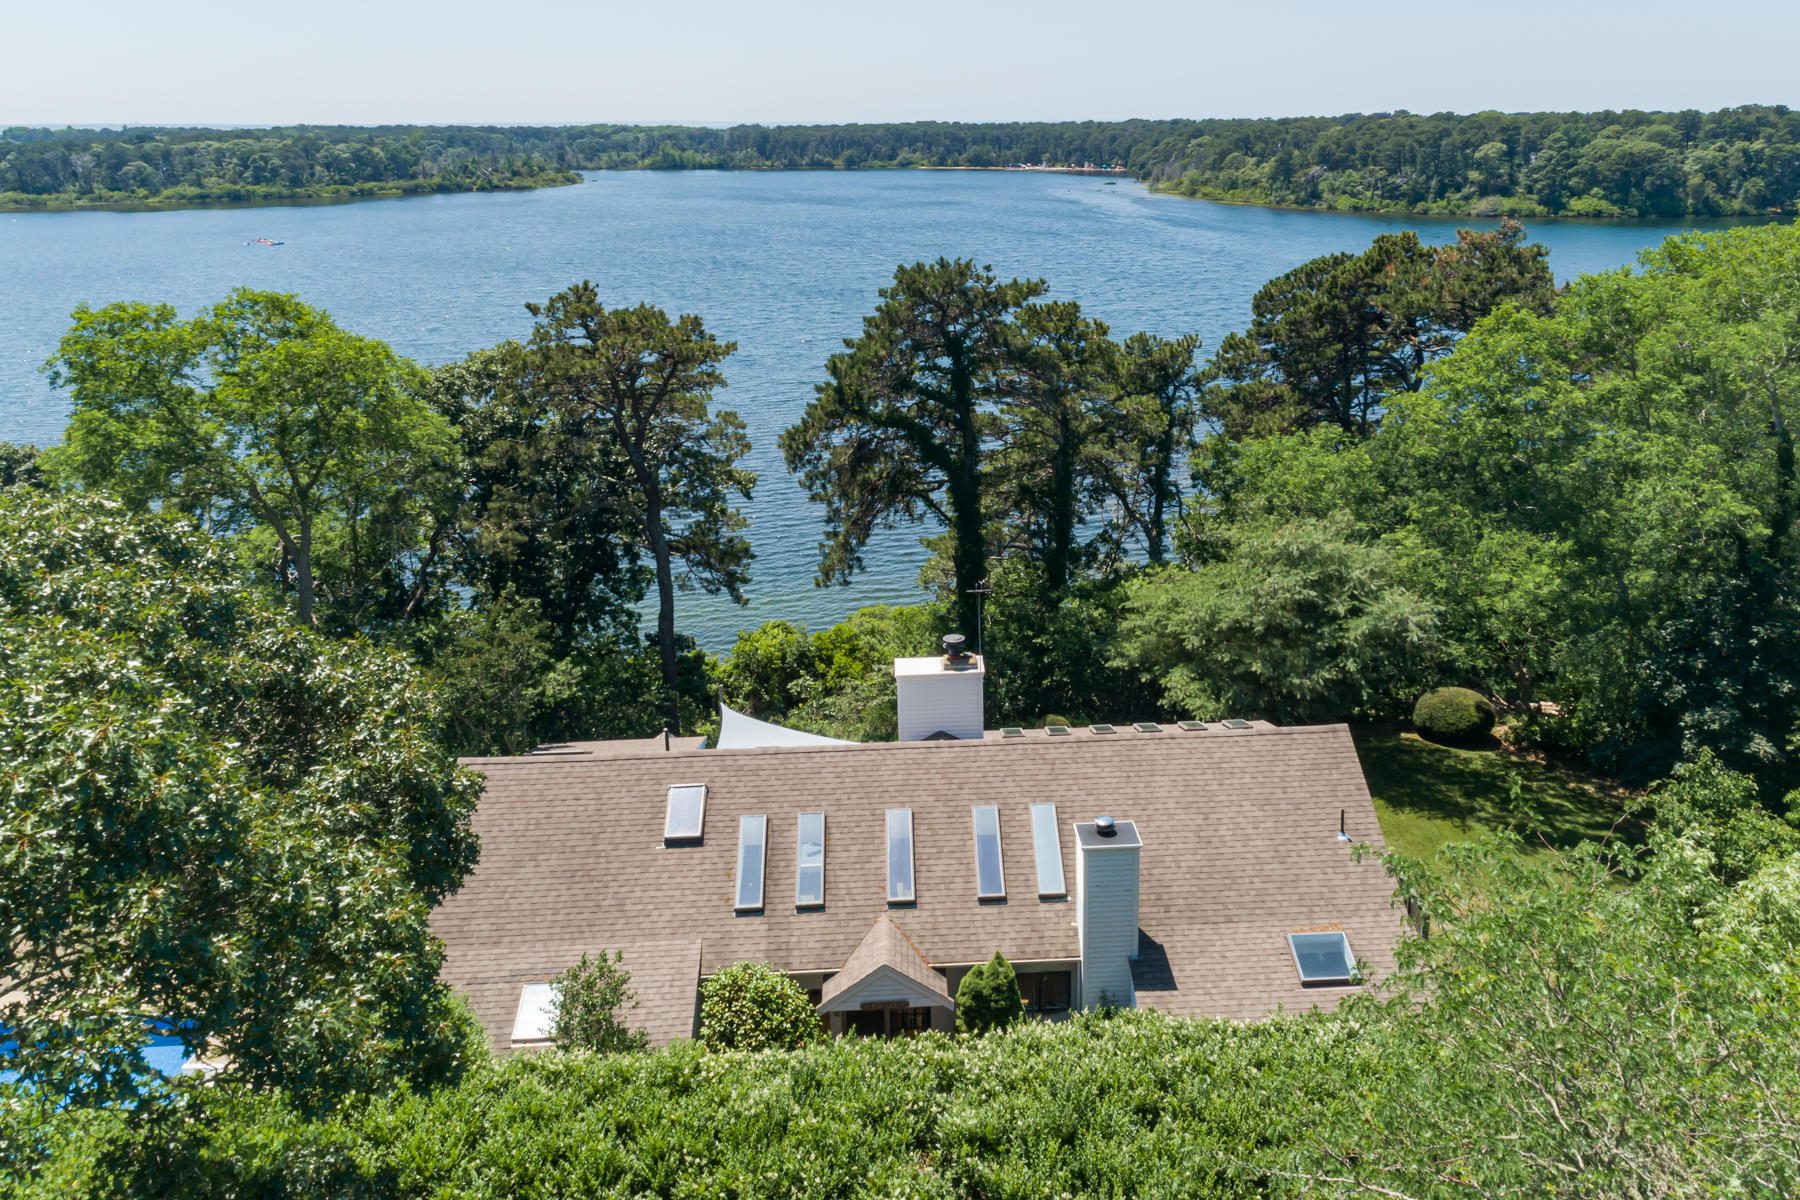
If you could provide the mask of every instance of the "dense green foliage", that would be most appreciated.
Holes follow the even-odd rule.
[[[1544,245],[1524,242],[1523,227],[1509,220],[1493,232],[1459,231],[1455,244],[1427,248],[1412,231],[1378,236],[1366,252],[1321,256],[1264,285],[1253,299],[1250,329],[1226,337],[1208,365],[1199,408],[1228,437],[1290,432],[1327,424],[1362,437],[1375,426],[1389,395],[1418,390],[1427,365],[1451,351],[1459,337],[1504,303],[1542,313],[1551,309],[1553,282]]]
[[[749,521],[733,504],[750,498],[757,476],[736,464],[750,450],[742,419],[734,411],[710,409],[712,393],[727,384],[719,365],[737,348],[708,334],[700,318],[688,313],[673,321],[661,310],[644,303],[629,309],[606,309],[592,283],[582,282],[540,304],[525,306],[538,321],[524,355],[525,387],[545,398],[566,422],[589,427],[587,453],[608,455],[608,465],[628,482],[612,491],[621,529],[650,561],[658,603],[656,633],[671,732],[681,733],[683,711],[678,699],[680,667],[675,617],[676,586],[726,594],[742,605],[752,550],[743,532]]]
[[[1407,585],[1438,610],[1442,651],[1431,664],[1442,682],[1465,682],[1526,708],[1541,698],[1557,701],[1562,718],[1533,720],[1533,734],[1587,753],[1622,778],[1647,782],[1708,748],[1730,767],[1754,775],[1771,802],[1800,783],[1793,752],[1800,723],[1800,552],[1793,533],[1797,489],[1792,431],[1800,411],[1800,226],[1770,226],[1673,240],[1643,256],[1642,269],[1580,277],[1547,316],[1502,307],[1431,368],[1419,390],[1389,395],[1380,424],[1367,439],[1325,429],[1278,437],[1211,440],[1196,461],[1201,483],[1217,501],[1190,542],[1195,555],[1245,523],[1347,515],[1358,537],[1387,547]]]
[[[747,1051],[790,1050],[818,1042],[826,1037],[824,1026],[805,991],[789,976],[765,963],[740,962],[721,969],[701,983],[700,1042],[709,1049]]]
[[[1430,865],[1398,863],[1400,885],[1429,913],[1431,936],[1402,941],[1396,976],[1352,998],[1335,1015],[1284,1015],[1258,1024],[1172,1018],[1152,1012],[1091,1012],[1057,1024],[1027,1021],[982,1037],[838,1040],[783,1053],[718,1053],[692,1044],[641,1055],[523,1055],[473,1073],[456,1087],[383,1099],[324,1121],[302,1123],[274,1099],[241,1104],[160,1164],[170,1193],[197,1197],[335,1195],[503,1197],[516,1195],[975,1196],[1612,1196],[1788,1195],[1800,1179],[1800,1046],[1790,1034],[1800,1010],[1800,857],[1776,858],[1739,882],[1721,872],[1706,823],[1660,825],[1647,848],[1587,845],[1543,867],[1524,864],[1507,840],[1455,848]],[[34,1195],[101,1189],[111,1164],[146,1153],[125,1130],[64,1120],[42,1132],[57,1152]],[[136,1194],[159,1194],[154,1176]]]
[[[435,977],[442,950],[425,923],[429,910],[458,887],[477,856],[469,819],[478,787],[440,747],[436,701],[404,658],[357,641],[332,642],[279,616],[210,540],[164,519],[135,518],[106,498],[55,499],[23,488],[0,492],[0,752],[8,781],[0,800],[0,910],[7,914],[0,969],[6,988],[0,1021],[19,1043],[8,1062],[31,1087],[31,1103],[115,1104],[148,1087],[135,1056],[153,1022],[221,1065],[214,1085],[280,1089],[307,1110],[453,1067],[461,1052],[448,995]]]
[[[997,950],[989,963],[978,964],[967,971],[960,982],[956,994],[956,1028],[960,1034],[983,1034],[1009,1027],[1024,1019],[1023,1003],[1015,969]]]
[[[1792,212],[1800,195],[1800,115],[1781,105],[1680,112],[1353,114],[1332,117],[1036,123],[943,123],[715,128],[603,125],[551,127],[298,127],[225,131],[197,129],[51,130],[14,127],[0,134],[0,206],[136,201],[175,203],[263,198],[400,194],[570,182],[575,169],[845,169],[895,167],[995,167],[1028,162],[1114,165],[1180,194],[1289,206],[1449,214],[1679,217]]]
[[[1126,615],[1113,648],[1117,661],[1161,682],[1166,708],[1208,721],[1255,713],[1281,723],[1308,723],[1391,712],[1398,696],[1410,695],[1435,648],[1433,608],[1403,586],[1391,553],[1355,540],[1347,520],[1330,518],[1275,527],[1252,525],[1234,531],[1234,545],[1218,559],[1189,568],[1171,567],[1144,573],[1127,583]]]
[[[36,447],[0,441],[0,489],[18,486],[43,487],[43,474]]]
[[[640,1050],[647,1046],[647,1034],[627,1027],[626,1015],[638,1006],[634,991],[630,987],[630,972],[622,964],[622,953],[601,951],[596,958],[585,955],[553,981],[556,994],[556,1012],[549,1036],[558,1047],[604,1054]]]
[[[206,529],[241,534],[239,549],[292,593],[300,622],[319,625],[321,592],[326,614],[351,630],[410,615],[429,595],[428,559],[412,555],[414,545],[433,540],[450,501],[444,494],[452,451],[449,428],[419,396],[421,371],[381,342],[351,335],[291,295],[241,289],[191,320],[179,321],[173,306],[128,302],[77,310],[50,368],[52,382],[71,390],[74,405],[63,443],[47,456],[54,470],[83,485],[109,489],[135,505],[185,513]]]
[[[1440,686],[1421,695],[1413,707],[1411,717],[1414,728],[1426,737],[1453,743],[1476,742],[1487,737],[1493,730],[1497,717],[1492,702],[1478,692],[1465,688]]]

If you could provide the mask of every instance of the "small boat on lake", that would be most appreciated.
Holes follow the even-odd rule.
[[[251,245],[274,246],[284,245],[285,241],[273,240],[266,238],[257,238],[246,241],[245,245]]]

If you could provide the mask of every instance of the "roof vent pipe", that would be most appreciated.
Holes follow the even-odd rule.
[[[1351,840],[1346,828],[1346,810],[1341,808],[1340,811],[1340,826],[1337,836],[1338,840],[1347,842]]]
[[[1096,834],[1101,837],[1111,837],[1116,835],[1115,819],[1107,814],[1096,817],[1094,824]]]

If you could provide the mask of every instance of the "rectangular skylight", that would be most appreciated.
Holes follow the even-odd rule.
[[[664,843],[699,840],[703,835],[707,788],[705,784],[673,786],[669,788],[664,837]]]
[[[1289,933],[1290,948],[1302,984],[1306,986],[1349,985],[1355,981],[1354,959],[1345,934],[1340,931]]]
[[[767,819],[766,815],[743,815],[740,819],[735,908],[738,912],[762,910],[763,904],[766,851]]]
[[[1055,803],[1033,803],[1030,808],[1038,891],[1040,897],[1067,896]]]
[[[1223,723],[1225,728],[1237,730],[1252,728],[1250,721],[1235,718],[1226,720]]]
[[[1160,726],[1153,722],[1138,722],[1133,726],[1138,732],[1145,733],[1156,733],[1161,731]]]
[[[536,983],[523,985],[511,1040],[514,1045],[548,1042],[555,1021],[557,1002],[555,985],[548,983]]]
[[[795,903],[797,908],[818,908],[824,905],[825,837],[825,814],[821,812],[799,813],[797,841],[797,866]]]
[[[1115,733],[1115,728],[1110,724],[1101,723],[1090,726],[1091,732],[1098,735],[1108,735]]]
[[[1005,738],[1018,738],[1024,736],[1024,732],[1022,727],[1013,727],[1009,726],[1002,729],[1002,736]]]
[[[1207,726],[1203,722],[1191,720],[1184,720],[1179,723],[1179,728],[1185,731],[1198,731],[1206,729]]]
[[[915,899],[912,813],[910,809],[893,809],[887,811],[887,858],[888,868],[887,899],[889,903],[912,903]]]
[[[997,807],[992,805],[973,806],[973,828],[978,890],[978,900],[1004,899],[1005,893],[1003,863]]]
[[[1046,726],[1045,732],[1048,736],[1070,736],[1071,732],[1070,727],[1061,725]]]

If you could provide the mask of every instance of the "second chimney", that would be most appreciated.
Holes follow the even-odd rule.
[[[985,667],[981,656],[966,653],[963,636],[952,634],[944,636],[942,656],[899,658],[894,661],[898,708],[898,738],[899,742],[931,740],[981,740],[984,728],[984,691]]]

